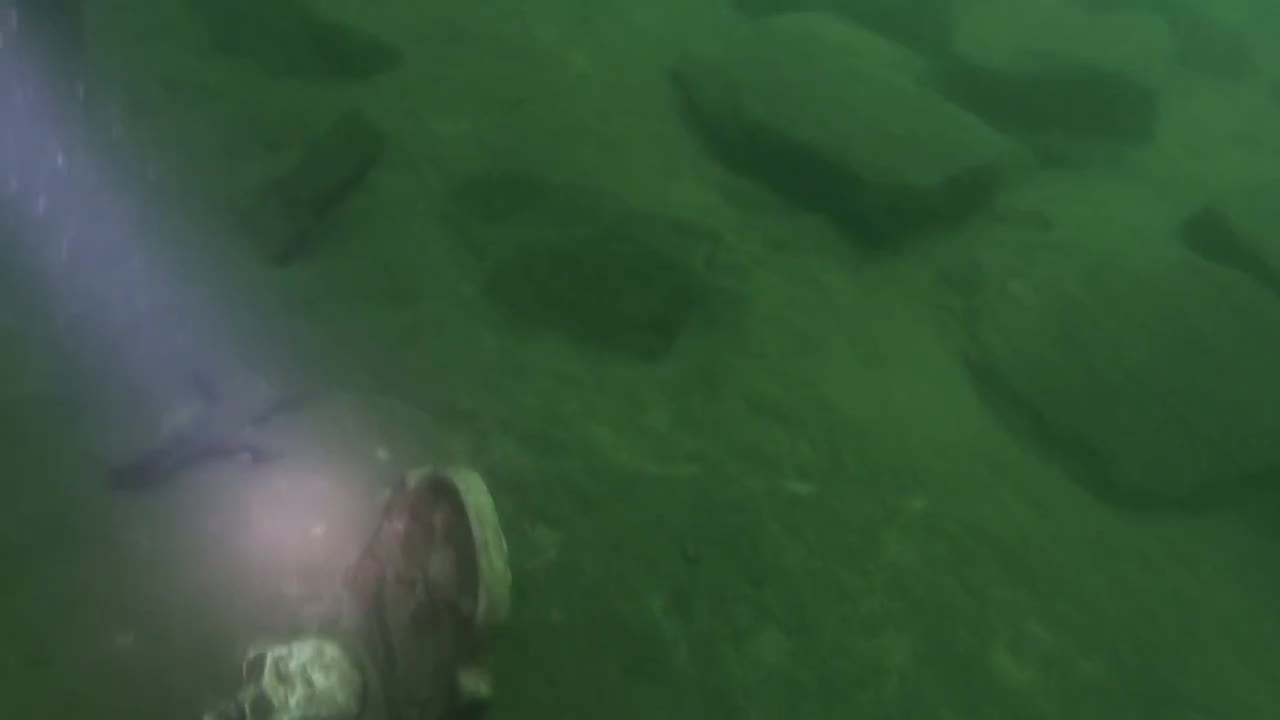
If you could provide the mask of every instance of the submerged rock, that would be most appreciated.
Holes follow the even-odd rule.
[[[753,21],[718,46],[690,56],[678,66],[673,77],[689,121],[718,160],[734,171],[758,181],[802,208],[823,215],[866,247],[890,251],[914,233],[968,218],[982,209],[1019,156],[1016,146],[979,119],[924,85],[926,62],[908,50],[830,14],[800,13]]]
[[[1003,0],[968,6],[959,17],[952,57],[934,67],[935,84],[945,95],[998,128],[1033,145],[1046,160],[1075,138],[1129,145],[1145,143],[1154,138],[1159,120],[1159,88],[1172,63],[1172,44],[1167,27],[1158,17],[1145,13],[1095,13],[1065,5],[1047,5]]]
[[[751,17],[763,17],[801,12],[820,12],[842,17],[862,27],[926,55],[948,51],[952,40],[956,18],[957,0],[914,0],[910,3],[899,0],[735,0],[734,5],[739,11]]]
[[[229,56],[244,59],[270,74],[325,80],[352,80],[372,77],[395,69],[402,62],[402,53],[398,49],[361,30],[324,18],[308,5],[297,0],[187,0],[196,17],[202,21],[216,50]]]
[[[967,320],[971,345],[966,362],[981,397],[1020,437],[1062,465],[1082,486],[1108,502],[1132,508],[1197,509],[1237,500],[1262,487],[1277,488],[1280,478],[1280,332],[1280,302],[1239,274],[1204,261],[1175,243],[1145,243],[1117,236],[1114,243],[1065,243],[1060,239],[1029,242],[1020,237],[986,247],[984,255],[993,259],[982,272]]]
[[[1146,12],[1160,17],[1168,26],[1174,44],[1174,56],[1179,65],[1189,70],[1228,80],[1236,80],[1256,73],[1258,65],[1248,37],[1238,28],[1216,16],[1202,0],[1074,0],[1075,4],[1102,13]]]

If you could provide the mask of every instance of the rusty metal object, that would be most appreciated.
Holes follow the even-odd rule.
[[[381,521],[347,578],[347,591],[357,612],[358,634],[373,670],[387,717],[399,720],[452,720],[480,715],[491,701],[490,645],[494,631],[505,622],[509,612],[511,579],[505,542],[491,496],[480,475],[470,469],[426,467],[408,473],[387,501]]]

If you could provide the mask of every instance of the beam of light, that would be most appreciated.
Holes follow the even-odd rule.
[[[204,373],[259,368],[276,349],[245,345],[239,314],[246,300],[209,285],[213,275],[196,264],[208,255],[191,248],[205,238],[175,235],[175,229],[194,224],[169,218],[182,212],[148,205],[147,187],[128,182],[116,164],[105,162],[100,133],[87,131],[81,78],[66,76],[67,64],[56,62],[24,25],[16,0],[0,0],[0,263],[12,270],[2,275],[20,278],[53,327],[46,328],[77,370],[89,371],[81,381],[114,400],[125,397],[123,415],[161,414],[175,406],[175,387],[194,370]],[[371,478],[383,473],[351,440],[358,434],[344,426],[337,439],[306,436],[291,444],[287,468],[273,467],[248,488],[223,476],[220,482],[191,483],[169,508],[183,516],[183,532],[164,541],[180,548],[169,572],[180,576],[192,564],[205,574],[215,567],[242,594],[290,614],[309,613],[333,586],[378,517]],[[322,462],[300,462],[308,446],[318,446],[357,461],[353,466],[327,455]],[[378,439],[367,439],[364,450],[382,444]],[[155,427],[154,417],[131,421]],[[211,613],[232,613],[230,608],[210,607]],[[237,604],[221,595],[210,602]]]
[[[192,270],[192,238],[174,236],[176,214],[169,208],[148,207],[138,191],[143,189],[115,164],[101,161],[107,148],[92,146],[105,140],[87,126],[84,98],[85,79],[71,75],[80,63],[59,61],[57,44],[39,36],[21,12],[19,0],[0,0],[0,245],[1,258],[48,314],[46,329],[75,367],[91,369],[92,377],[80,379],[136,393],[171,393],[178,376],[195,368],[207,369],[213,358],[241,357],[245,348],[233,348],[224,307]],[[167,400],[154,396],[143,401],[159,406]]]

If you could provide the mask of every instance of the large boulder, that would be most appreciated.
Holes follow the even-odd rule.
[[[1250,38],[1240,25],[1240,8],[1231,8],[1231,3],[1207,3],[1202,0],[1073,0],[1073,4],[1101,13],[1123,13],[1141,12],[1157,15],[1167,23],[1173,45],[1174,57],[1178,64],[1185,69],[1232,81],[1254,74],[1259,69]]]
[[[1052,62],[1090,65],[1153,87],[1168,79],[1175,52],[1175,44],[1166,20],[1157,13],[1138,9],[1107,12],[1085,8],[1065,0],[1053,0],[1031,3],[1014,0],[988,0],[984,2],[964,4],[957,17],[954,49],[963,57],[983,65],[1011,70],[1035,69]]]
[[[298,0],[273,0],[267,3],[256,0],[188,0],[187,4],[196,19],[203,25],[214,48],[221,53],[247,62],[267,74],[321,80],[362,80],[389,72],[399,67],[403,58],[399,49],[362,30],[327,18],[309,3]]]
[[[800,12],[822,12],[843,17],[860,26],[926,55],[944,52],[950,48],[956,15],[957,0],[913,0],[907,3],[900,0],[734,0],[734,7],[749,17],[762,17]]]
[[[1081,141],[1108,143],[1121,146],[1149,143],[1155,137],[1160,117],[1159,95],[1172,64],[1173,46],[1166,24],[1157,15],[1141,12],[1099,13],[1058,1],[1028,3],[1015,0],[995,0],[965,5],[957,20],[952,58],[935,66],[935,84],[946,96],[1007,133],[1033,146],[1042,161],[1070,162],[1088,149]]]
[[[717,158],[732,170],[757,180],[802,208],[820,213],[868,247],[889,250],[917,231],[965,219],[981,210],[1020,156],[1017,147],[980,120],[924,85],[928,63],[904,48],[838,17],[819,13],[795,13],[748,22],[715,47],[706,48],[683,61],[673,75],[688,118]]]
[[[966,360],[981,396],[1022,437],[1065,467],[1079,483],[1105,500],[1129,507],[1195,509],[1238,499],[1257,489],[1280,481],[1280,301],[1240,272],[1205,261],[1176,241],[1177,222],[1149,224],[1114,218],[1112,234],[1090,239],[1059,232],[992,234],[962,283],[951,282],[972,300],[965,315],[970,343]]]

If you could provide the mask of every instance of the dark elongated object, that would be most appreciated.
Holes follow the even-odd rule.
[[[232,436],[190,436],[172,440],[145,453],[141,457],[109,469],[108,484],[111,489],[123,491],[145,491],[167,483],[198,467],[209,463],[241,458],[245,458],[255,464],[265,463],[274,458],[274,454],[263,446],[249,439]]]
[[[238,426],[218,427],[208,422],[198,422],[195,427],[185,429],[161,440],[160,444],[137,457],[109,468],[107,482],[109,488],[118,491],[147,491],[171,482],[206,464],[239,459],[244,459],[256,465],[267,463],[277,458],[278,454],[255,436],[258,429],[271,420],[297,408],[310,399],[309,395],[299,394],[282,398]],[[215,389],[196,380],[196,390],[208,409],[220,400]]]
[[[245,217],[248,232],[254,237],[267,261],[278,266],[289,265],[309,249],[322,225],[363,183],[378,164],[386,145],[386,136],[360,110],[350,110],[343,114],[305,148],[299,159],[286,171],[268,184],[252,202]]]

